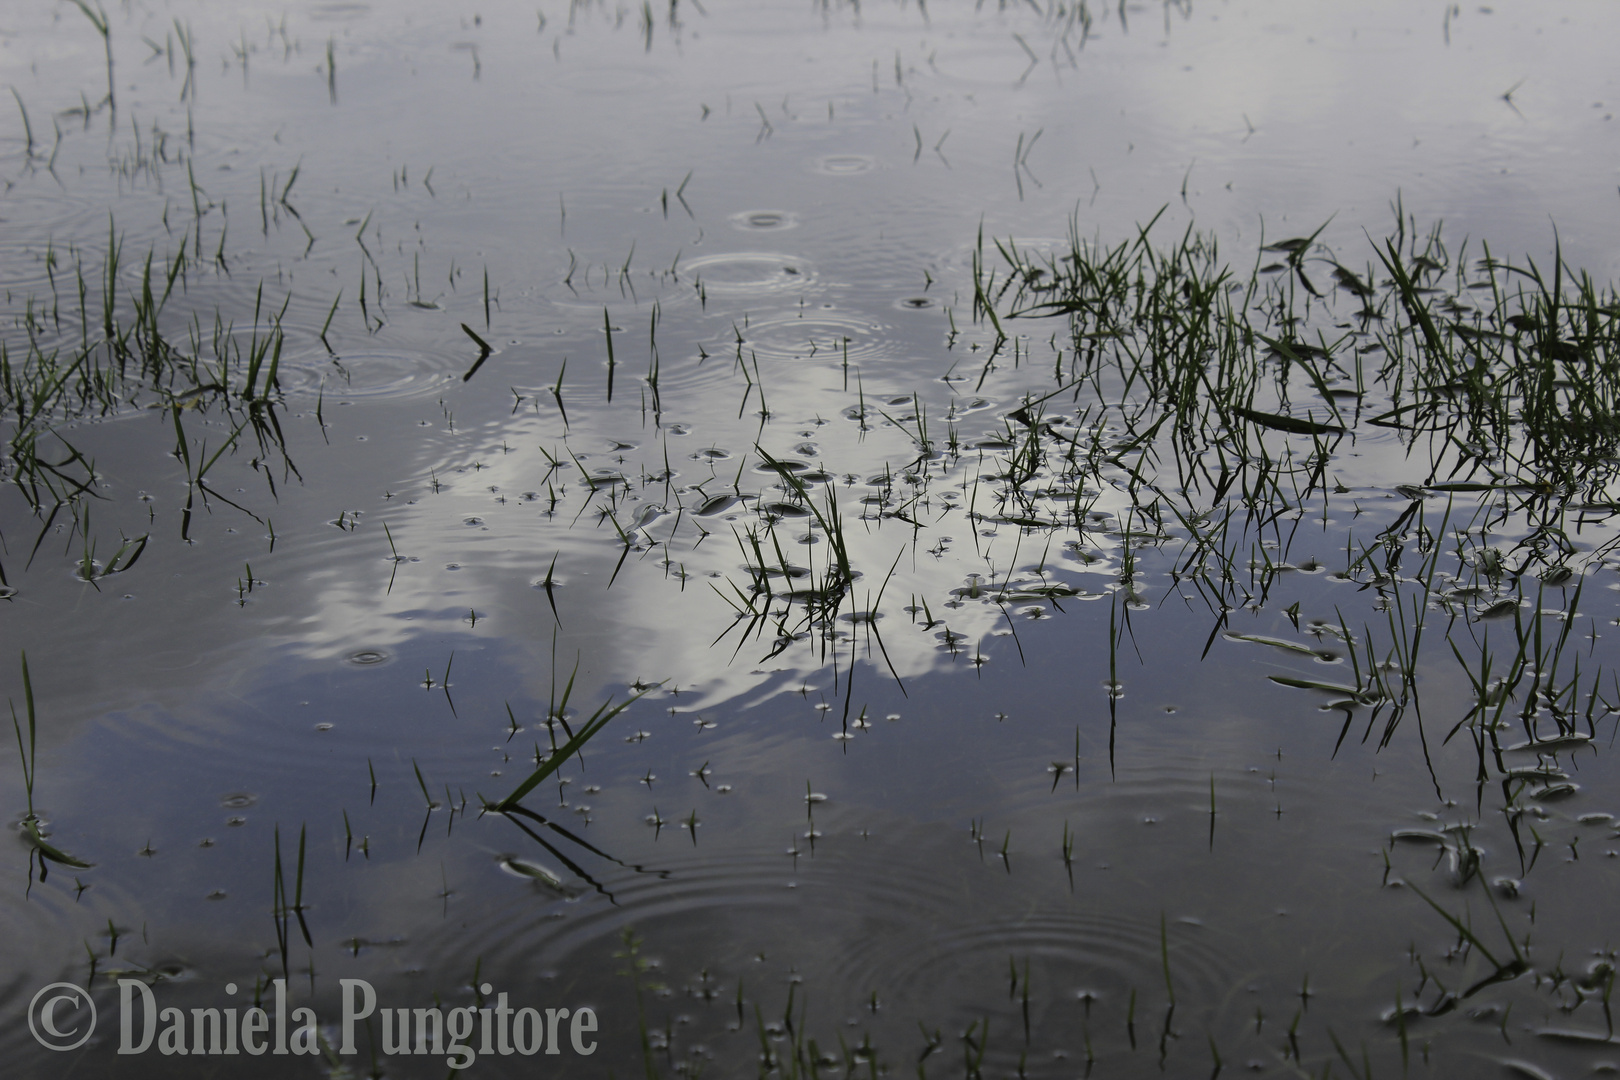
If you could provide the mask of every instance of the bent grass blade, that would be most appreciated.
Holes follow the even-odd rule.
[[[520,801],[575,754],[610,721],[663,683],[659,682],[640,691],[616,706],[609,700],[599,707],[564,745],[556,750],[516,788],[504,798],[487,806],[488,810],[499,813],[508,813],[517,807]]]

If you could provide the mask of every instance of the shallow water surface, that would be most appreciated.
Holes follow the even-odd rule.
[[[1620,1068],[1610,1013],[1616,861],[1616,549],[1619,236],[1611,5],[1230,3],[579,3],[522,5],[140,3],[28,8],[0,33],[0,65],[18,108],[3,121],[0,662],[21,756],[0,773],[16,839],[5,857],[0,1038],[17,1076],[522,1075],[651,1075],[1583,1075]],[[88,1007],[39,995],[52,982],[95,1001],[95,1034],[67,1051],[43,1046]],[[449,1033],[399,1049],[395,1009]],[[267,1057],[240,1023],[265,1008]]]

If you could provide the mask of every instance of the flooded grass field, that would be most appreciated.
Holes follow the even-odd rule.
[[[12,840],[3,857],[0,1038],[13,1076],[690,1077],[1582,1076],[1620,1072],[1614,1017],[1620,785],[1609,764],[1620,715],[1620,211],[1613,5],[1036,2],[375,4],[65,3],[15,9],[0,34],[9,110],[0,122],[0,633],[16,750],[0,770]]]

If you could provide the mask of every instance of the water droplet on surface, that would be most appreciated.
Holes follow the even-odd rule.
[[[768,210],[754,210],[731,215],[729,219],[734,227],[746,231],[777,231],[795,228],[799,223],[799,218],[797,214],[788,211]]]
[[[817,158],[814,167],[816,172],[832,176],[847,176],[863,174],[876,168],[876,159],[868,155],[856,154],[832,154]]]
[[[350,654],[346,658],[347,662],[360,666],[370,666],[380,664],[390,659],[389,654],[380,650],[361,650]]]

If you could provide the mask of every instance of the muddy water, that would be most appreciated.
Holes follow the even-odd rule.
[[[133,323],[150,250],[158,292],[184,252],[158,327],[179,354],[206,363],[280,331],[271,438],[214,403],[170,399],[132,376],[112,406],[61,414],[44,456],[94,461],[94,497],[33,513],[19,483],[0,488],[6,684],[26,743],[25,649],[36,717],[32,802],[18,762],[0,770],[18,839],[7,854],[2,1039],[23,1075],[215,1075],[221,1058],[119,1052],[120,979],[147,984],[157,1008],[275,1010],[276,987],[318,1019],[309,1057],[235,1057],[224,1072],[438,1075],[449,1051],[386,1054],[379,1012],[344,1053],[342,980],[366,980],[382,1009],[591,1008],[599,1026],[544,1061],[567,1075],[852,1071],[1048,1076],[1344,1069],[1458,1075],[1582,1075],[1616,1060],[1606,1016],[1615,780],[1607,776],[1614,573],[1603,514],[1565,516],[1573,576],[1480,574],[1485,546],[1519,564],[1528,513],[1482,511],[1497,495],[1396,489],[1431,482],[1428,446],[1362,422],[1332,447],[1328,483],[1207,505],[1212,519],[1234,507],[1234,581],[1224,593],[1187,574],[1192,530],[1168,516],[1150,530],[1128,469],[1076,497],[1048,462],[1037,511],[1014,512],[998,493],[1019,464],[1020,405],[1043,394],[1052,439],[1127,441],[1123,426],[1089,427],[1119,380],[1078,393],[1064,319],[1009,321],[1013,345],[974,313],[975,258],[1008,280],[995,240],[1061,258],[1075,233],[1115,245],[1156,216],[1155,244],[1206,231],[1244,281],[1272,241],[1314,235],[1318,257],[1373,269],[1397,201],[1421,233],[1443,219],[1452,268],[1471,271],[1482,252],[1551,267],[1556,223],[1563,259],[1603,283],[1620,275],[1607,6],[1414,9],[1409,5],[759,5],[119,7],[107,13],[112,71],[93,23],[71,5],[16,13],[0,61],[22,107],[6,119],[0,253],[9,359],[95,342],[108,278],[120,324]],[[1504,657],[1536,624],[1580,654],[1579,740],[1486,761],[1464,728],[1480,655]],[[1413,669],[1423,706],[1386,730],[1389,710],[1269,677],[1359,687],[1411,637],[1394,615],[1432,620]],[[1451,554],[1418,605],[1355,559],[1399,519],[1408,572],[1427,557],[1413,499]],[[540,819],[486,814],[603,703],[643,695],[523,801]],[[39,988],[59,980],[89,991],[98,1030],[76,1050],[41,1049]],[[1354,325],[1357,297],[1327,289],[1306,339]],[[521,1075],[536,1063],[471,1037],[479,1075]],[[1499,774],[1541,762],[1571,775],[1543,799]],[[22,828],[32,811],[53,846],[93,867],[43,861]],[[842,551],[852,574],[834,610],[812,610]],[[1309,455],[1313,438],[1272,431],[1267,452]],[[142,537],[137,563],[102,574],[126,539]],[[1157,483],[1185,489],[1159,443]],[[1527,973],[1479,986],[1523,951]],[[1481,620],[1505,596],[1521,614]]]

